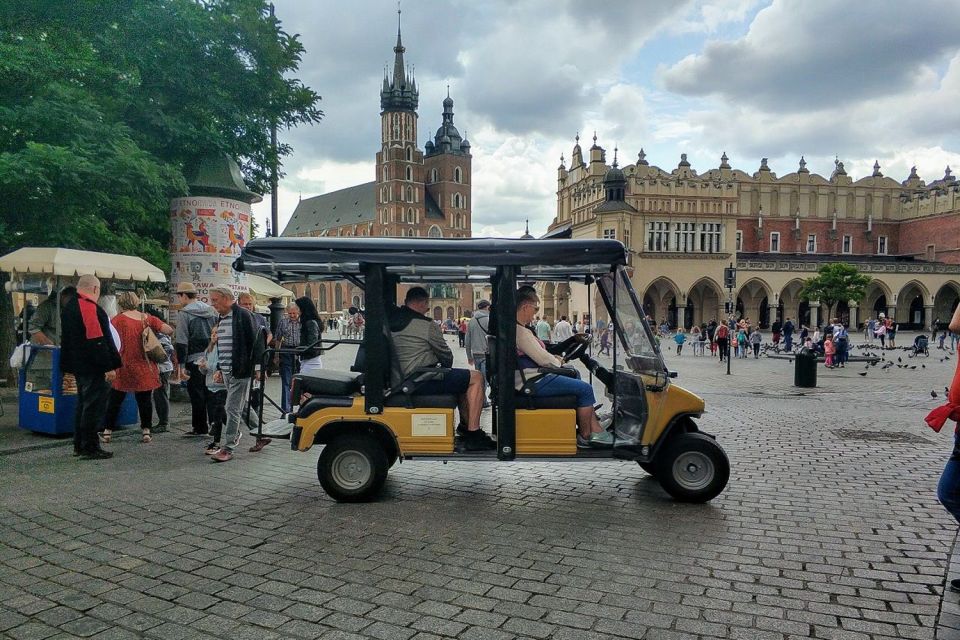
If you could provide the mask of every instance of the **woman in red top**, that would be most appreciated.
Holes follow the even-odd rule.
[[[115,427],[121,406],[127,393],[134,393],[137,402],[142,432],[142,442],[151,442],[150,428],[152,421],[152,391],[160,386],[158,365],[147,358],[143,349],[142,335],[145,328],[149,327],[156,332],[172,335],[174,329],[154,316],[137,311],[140,301],[137,295],[130,291],[124,291],[118,297],[117,302],[121,312],[110,321],[120,336],[121,344],[120,354],[122,363],[112,384],[105,418],[103,436],[104,442],[110,442],[112,431]]]

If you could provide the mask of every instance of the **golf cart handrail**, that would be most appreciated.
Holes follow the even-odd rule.
[[[498,267],[516,266],[522,274],[540,280],[567,280],[608,273],[616,267],[627,263],[626,250],[621,242],[614,240],[527,240],[480,238],[476,239],[338,238],[260,238],[250,241],[234,264],[235,270],[267,275],[277,282],[331,280],[362,276],[364,263],[381,265],[400,281],[473,282],[488,281]]]

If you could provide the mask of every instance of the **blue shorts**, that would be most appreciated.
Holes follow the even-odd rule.
[[[470,377],[470,371],[466,369],[453,368],[445,372],[442,380],[435,380],[427,381],[417,387],[415,393],[418,395],[459,395],[465,393],[469,385]]]
[[[549,397],[573,395],[577,397],[577,408],[594,407],[595,397],[592,385],[582,380],[555,374],[548,374],[536,382],[534,396]]]

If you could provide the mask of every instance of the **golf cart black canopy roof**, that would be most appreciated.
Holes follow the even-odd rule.
[[[588,275],[601,275],[626,262],[626,249],[617,240],[517,239],[447,239],[310,237],[306,238],[260,238],[249,241],[234,265],[237,270],[261,274],[279,282],[356,278],[361,276],[360,264],[379,264],[404,281],[466,282],[487,280],[499,266],[517,266],[522,275],[542,280],[569,280]]]

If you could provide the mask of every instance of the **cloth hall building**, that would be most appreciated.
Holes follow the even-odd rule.
[[[401,33],[398,28],[392,77],[385,74],[380,92],[381,118],[380,150],[376,153],[375,177],[372,181],[300,201],[283,232],[283,237],[316,236],[470,237],[472,220],[472,158],[470,144],[454,125],[453,101],[449,95],[444,99],[441,123],[432,140],[426,142],[422,151],[418,146],[418,121],[419,89],[413,74],[405,65]],[[291,285],[298,296],[306,295],[313,299],[322,315],[339,314],[351,306],[364,307],[363,290],[345,281],[336,283],[304,283]],[[438,320],[458,318],[473,307],[474,290],[471,286],[430,285],[433,318]]]
[[[585,156],[577,139],[568,168],[562,157],[557,173],[557,212],[547,235],[580,238],[616,238],[629,249],[633,285],[653,319],[687,327],[724,317],[728,293],[723,287],[723,270],[732,262],[737,268],[736,311],[765,327],[779,317],[813,325],[826,323],[827,307],[802,301],[799,295],[804,279],[815,275],[820,265],[831,262],[849,262],[872,279],[863,300],[838,303],[835,313],[855,326],[882,312],[895,318],[902,328],[929,327],[934,320],[948,321],[960,297],[960,186],[948,167],[943,178],[927,183],[913,170],[903,182],[884,176],[877,162],[871,175],[854,180],[838,160],[829,178],[809,172],[802,158],[796,171],[778,178],[764,158],[752,174],[732,167],[725,153],[717,167],[698,173],[683,154],[675,169],[663,169],[649,163],[642,149],[634,163],[620,168],[615,155],[611,166],[595,137]],[[584,289],[548,283],[542,290],[544,313],[551,318],[561,315],[579,317],[603,305],[588,305]]]

